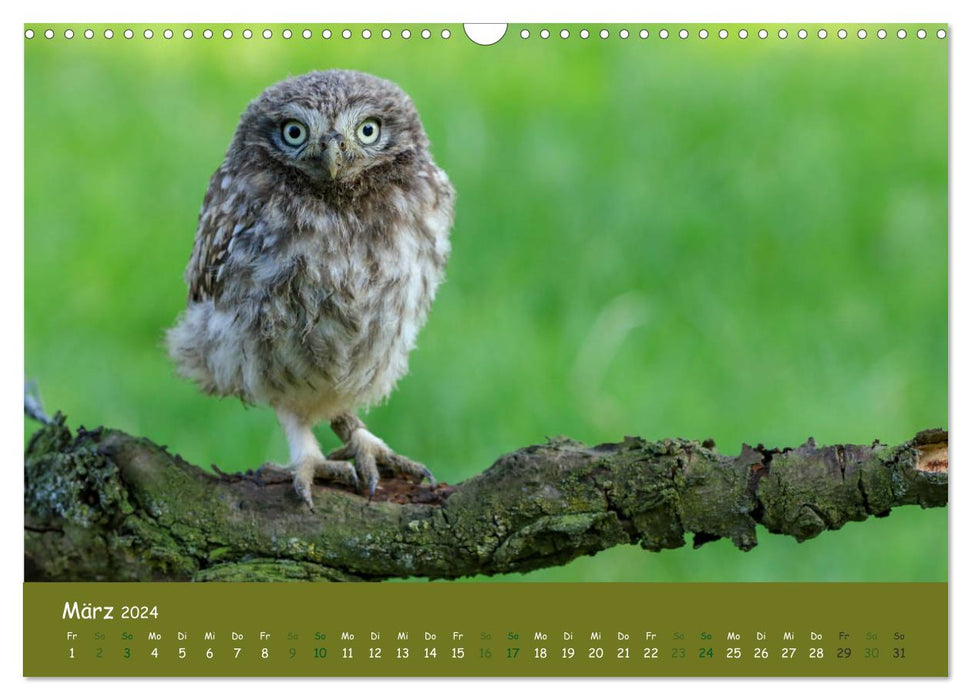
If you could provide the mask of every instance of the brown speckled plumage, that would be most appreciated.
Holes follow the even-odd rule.
[[[444,274],[453,215],[454,189],[428,153],[428,140],[411,99],[392,82],[352,71],[325,71],[292,78],[267,88],[244,112],[225,158],[210,180],[185,277],[189,289],[187,309],[168,335],[169,350],[181,373],[212,395],[235,395],[248,402],[270,404],[277,412],[288,436],[297,491],[311,504],[310,483],[315,475],[367,481],[373,493],[379,469],[431,477],[425,468],[393,453],[356,418],[356,410],[384,399],[407,370],[407,358]],[[325,460],[309,430],[321,420],[360,426],[342,435],[346,446]],[[356,470],[351,469],[342,459],[354,459]]]

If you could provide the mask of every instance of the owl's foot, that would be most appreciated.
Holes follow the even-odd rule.
[[[359,490],[359,483],[357,474],[354,468],[345,461],[335,461],[318,457],[308,457],[297,463],[289,465],[286,469],[274,468],[271,473],[274,477],[282,472],[288,474],[288,478],[292,478],[295,491],[313,511],[312,485],[315,478],[328,481],[343,483],[352,486],[355,490]],[[275,465],[265,465],[259,469],[261,473],[269,466]]]
[[[336,460],[346,460],[353,459],[357,474],[361,481],[367,481],[369,498],[373,498],[380,476],[403,476],[410,477],[417,482],[427,479],[432,486],[436,486],[436,480],[428,468],[421,464],[392,451],[387,444],[364,428],[360,427],[351,431],[344,446],[330,453],[327,459]]]
[[[345,461],[328,460],[322,454],[318,443],[312,431],[312,424],[304,417],[283,408],[278,408],[277,413],[286,434],[290,452],[291,461],[287,470],[291,476],[295,490],[313,511],[312,485],[315,478],[341,482],[353,486],[356,491],[360,489],[356,470]]]

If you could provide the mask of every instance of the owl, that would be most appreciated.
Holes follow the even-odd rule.
[[[180,373],[207,394],[238,397],[246,403],[272,406],[287,438],[294,489],[311,508],[314,478],[342,481],[374,495],[381,474],[435,482],[428,468],[393,451],[367,429],[357,412],[385,399],[408,369],[408,358],[443,276],[449,254],[455,192],[446,174],[434,163],[423,126],[411,98],[393,82],[359,72],[330,69],[287,79],[265,89],[243,112],[223,162],[209,181],[185,278],[188,288],[187,307],[167,334],[168,350]],[[344,445],[325,457],[311,429],[326,420]]]

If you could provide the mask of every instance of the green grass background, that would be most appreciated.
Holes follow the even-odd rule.
[[[561,433],[593,444],[625,436],[714,438],[724,452],[736,453],[742,442],[795,446],[811,435],[820,443],[908,440],[919,429],[947,425],[947,41],[896,37],[838,38],[832,26],[827,39],[776,37],[739,39],[666,38],[617,38],[575,38],[540,38],[538,25],[524,42],[516,25],[496,47],[477,47],[454,25],[450,40],[398,36],[339,38],[294,38],[253,36],[202,38],[202,26],[194,26],[195,38],[165,40],[156,24],[153,39],[124,39],[118,25],[113,40],[82,38],[84,26],[72,25],[76,36],[26,40],[25,348],[27,376],[38,379],[47,408],[65,411],[72,425],[105,425],[148,436],[198,464],[241,470],[286,457],[285,441],[271,411],[204,396],[174,375],[160,340],[184,305],[183,271],[208,177],[221,160],[241,110],[265,86],[289,75],[334,67],[361,69],[395,80],[415,98],[439,162],[459,192],[448,276],[397,393],[365,418],[373,431],[453,484],[474,475],[503,453]],[[935,581],[947,578],[947,511],[911,507],[800,544],[760,530],[760,546],[745,554],[722,542],[655,554],[624,546],[557,568],[507,579],[594,581]],[[320,428],[325,448],[337,440]]]

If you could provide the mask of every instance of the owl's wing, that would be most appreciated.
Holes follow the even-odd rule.
[[[251,209],[240,200],[240,194],[230,187],[230,177],[221,166],[212,177],[201,210],[192,253],[185,271],[185,281],[188,287],[188,297],[190,301],[218,300],[223,284],[223,275],[228,257],[233,247],[234,239],[251,232],[255,219]]]

